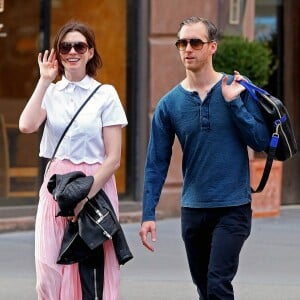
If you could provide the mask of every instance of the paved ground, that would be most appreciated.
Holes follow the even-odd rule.
[[[260,219],[254,219],[252,233],[242,252],[240,267],[236,278],[234,282],[237,300],[300,300],[300,207],[283,208],[280,217]],[[176,218],[158,221],[158,240],[156,244],[156,251],[152,253],[145,250],[141,245],[137,234],[139,227],[138,223],[123,224],[123,227],[135,257],[135,258],[126,265],[121,267],[121,300],[196,300],[197,296],[194,287],[191,282],[182,242],[180,236],[180,220]],[[0,234],[0,299],[36,300],[34,289],[35,281],[33,256],[34,238],[32,230],[22,232],[4,233]]]

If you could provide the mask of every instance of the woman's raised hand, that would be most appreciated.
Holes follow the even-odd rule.
[[[44,54],[40,53],[39,52],[38,59],[38,63],[40,71],[40,77],[45,80],[50,82],[51,83],[56,77],[58,73],[58,62],[53,48],[51,51],[49,55],[49,50],[45,50]]]

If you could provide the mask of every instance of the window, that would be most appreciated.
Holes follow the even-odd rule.
[[[255,36],[256,40],[268,43],[271,48],[272,48],[274,56],[274,60],[273,64],[277,65],[276,71],[272,75],[266,88],[270,93],[282,99],[282,80],[283,64],[282,66],[283,58],[283,33],[282,35],[283,27],[283,4],[281,0],[258,0],[256,2],[255,22]]]

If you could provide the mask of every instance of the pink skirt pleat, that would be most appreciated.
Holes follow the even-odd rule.
[[[55,217],[58,211],[58,207],[57,203],[47,189],[47,184],[50,177],[54,174],[64,174],[73,171],[81,171],[88,175],[92,175],[97,171],[99,164],[88,165],[84,163],[76,165],[66,160],[54,160],[51,165],[45,177],[40,190],[35,230],[35,253],[36,273],[37,281],[36,288],[39,300],[82,300],[80,279],[78,269],[78,264],[66,265],[60,265],[56,263],[65,227],[67,223],[65,217]],[[120,273],[120,269],[111,240],[104,243],[104,257],[105,261],[104,270],[104,283],[103,300],[119,300]],[[119,215],[118,206],[118,196],[114,177],[113,175],[103,188],[109,197],[117,215]]]

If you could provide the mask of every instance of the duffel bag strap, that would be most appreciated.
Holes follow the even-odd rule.
[[[241,85],[245,87],[248,92],[250,93],[253,98],[254,99],[259,102],[259,100],[256,94],[256,92],[258,92],[264,95],[270,95],[267,91],[259,87],[258,87],[250,82],[249,82],[245,80],[241,80],[239,81],[238,81]]]
[[[269,176],[272,166],[275,155],[276,150],[278,142],[279,136],[278,134],[274,133],[272,136],[266,161],[262,177],[258,186],[255,190],[251,186],[251,192],[254,193],[262,192],[268,180]]]
[[[278,133],[275,131],[272,135],[266,160],[266,161],[262,177],[258,186],[255,190],[251,186],[251,192],[253,193],[257,193],[262,192],[268,180],[270,174],[278,143],[279,137]],[[245,87],[247,91],[251,94],[252,98],[259,102],[259,100],[256,94],[256,92],[266,95],[270,94],[266,91],[245,80],[242,80],[238,82]]]

